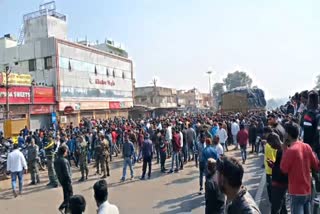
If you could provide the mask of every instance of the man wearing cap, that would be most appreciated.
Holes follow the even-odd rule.
[[[151,175],[151,166],[152,162],[153,148],[152,141],[150,140],[150,136],[147,132],[145,135],[145,139],[142,148],[142,152],[143,162],[142,173],[141,180],[144,180],[145,178],[146,171],[147,165],[148,163],[148,179],[150,179]]]
[[[48,138],[48,142],[46,147],[44,148],[47,160],[47,167],[48,171],[49,183],[46,185],[49,187],[57,188],[58,187],[58,183],[56,174],[54,168],[54,160],[55,154],[54,150],[55,148],[55,144],[54,139],[53,141],[51,134]]]
[[[87,147],[87,143],[83,137],[82,136],[78,136],[77,139],[77,148],[79,155],[79,162],[81,174],[82,177],[81,178],[79,181],[79,182],[83,182],[86,178],[87,181],[88,177],[89,171],[87,164],[88,159],[87,158],[88,149]]]
[[[28,161],[29,169],[31,176],[31,181],[30,185],[35,185],[36,183],[40,183],[39,175],[38,162],[37,164],[38,160],[39,148],[35,143],[35,141],[32,137],[31,142],[31,143],[28,147]]]

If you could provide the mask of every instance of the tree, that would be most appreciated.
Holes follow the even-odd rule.
[[[236,71],[233,73],[229,73],[225,79],[223,79],[223,81],[227,89],[227,90],[231,90],[237,87],[248,87],[250,88],[252,84],[252,80],[245,72],[241,71]]]
[[[224,83],[216,83],[213,85],[212,92],[213,97],[215,100],[217,105],[218,104],[219,104],[221,100],[223,92],[225,91],[224,88]]]
[[[316,78],[316,85],[314,89],[316,90],[320,90],[320,76],[319,74]]]

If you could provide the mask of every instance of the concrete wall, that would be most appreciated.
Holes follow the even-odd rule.
[[[54,38],[43,38],[41,39],[27,43],[23,45],[5,49],[0,58],[0,71],[4,71],[5,64],[6,66],[8,63],[13,73],[21,73],[30,74],[36,83],[44,83],[50,86],[54,86],[56,82],[55,64],[56,60],[55,53],[55,42]],[[47,56],[52,56],[53,68],[48,70],[45,69],[44,62],[44,57],[49,57]],[[36,66],[37,70],[35,71],[29,72],[29,59],[36,59]]]
[[[57,18],[50,16],[49,16],[44,15],[39,17],[31,19],[25,21],[24,26],[25,43],[34,42],[32,41],[36,40],[43,38],[54,37],[61,39],[67,39],[67,26],[66,22]]]

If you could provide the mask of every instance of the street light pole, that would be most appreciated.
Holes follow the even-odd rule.
[[[206,73],[208,74],[209,82],[209,98],[210,96],[209,106],[211,106],[212,102],[212,98],[213,100],[212,95],[211,81],[211,77],[212,71],[210,68]]]

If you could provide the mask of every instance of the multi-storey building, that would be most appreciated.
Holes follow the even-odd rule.
[[[127,116],[128,109],[133,106],[133,65],[126,51],[119,46],[116,47],[111,40],[101,44],[80,43],[68,41],[66,16],[57,12],[53,2],[41,5],[38,11],[24,15],[23,20],[23,27],[18,42],[8,34],[0,39],[0,71],[6,72],[6,68],[12,72],[9,77],[11,81],[9,90],[16,92],[17,96],[13,96],[10,102],[11,117],[18,114],[22,114],[27,118],[32,129],[48,126],[56,116],[61,123],[72,122],[77,125],[82,117],[88,117],[103,118],[117,116]],[[5,89],[0,89],[0,104],[6,104],[3,95]]]

